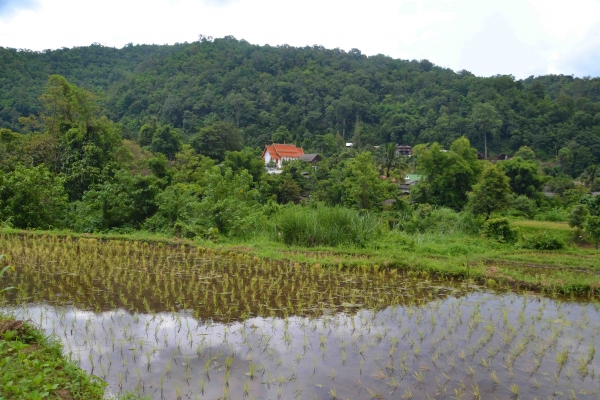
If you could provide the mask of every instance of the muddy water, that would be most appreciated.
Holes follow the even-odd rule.
[[[156,399],[199,398],[311,399],[427,398],[484,399],[537,398],[598,399],[600,363],[595,347],[600,345],[600,308],[599,304],[546,298],[531,294],[492,292],[476,286],[429,280],[427,276],[403,276],[378,270],[334,271],[319,268],[260,262],[236,255],[208,254],[202,249],[149,248],[139,244],[85,242],[42,239],[19,241],[0,236],[0,241],[18,272],[9,278],[26,290],[26,296],[15,293],[4,299],[3,309],[39,324],[47,333],[55,335],[81,367],[107,381],[109,395],[138,390]]]

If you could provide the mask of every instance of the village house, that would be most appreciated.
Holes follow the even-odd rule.
[[[270,145],[266,145],[263,153],[262,158],[267,166],[272,162],[274,162],[277,168],[281,169],[283,161],[287,161],[298,160],[304,153],[303,149],[292,144],[274,144]]]
[[[402,194],[404,195],[408,195],[414,186],[422,179],[422,175],[412,174],[407,174],[404,180],[404,182],[399,184],[399,188]]]
[[[307,162],[314,165],[321,161],[321,157],[317,154],[315,153],[313,154],[304,154],[299,157],[300,160]]]
[[[407,145],[399,145],[398,147],[397,145],[396,151],[397,155],[402,156],[411,156],[412,154],[412,147]]]

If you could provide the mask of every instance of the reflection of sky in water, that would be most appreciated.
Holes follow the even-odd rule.
[[[227,394],[231,399],[243,398],[246,389],[250,397],[259,399],[274,398],[331,398],[330,390],[334,389],[340,398],[369,398],[380,393],[384,398],[399,398],[410,390],[415,398],[453,396],[462,386],[467,399],[478,386],[484,398],[511,398],[511,384],[517,384],[522,398],[543,398],[561,391],[566,399],[572,389],[578,398],[597,398],[600,361],[595,357],[588,363],[591,343],[599,343],[600,319],[598,308],[588,305],[559,303],[547,299],[510,294],[503,296],[487,293],[474,293],[459,299],[451,297],[429,303],[423,307],[390,307],[378,312],[361,310],[354,314],[340,313],[317,318],[291,317],[287,319],[258,317],[226,325],[209,321],[197,321],[188,313],[132,314],[122,310],[97,313],[41,304],[10,308],[18,317],[39,323],[46,332],[55,334],[83,368],[105,379],[111,392],[140,389],[155,398],[217,398],[224,394],[227,358],[231,357]],[[559,370],[557,356],[567,348],[569,352],[568,362]],[[495,385],[490,374],[496,370],[500,383]],[[248,375],[252,364],[256,367],[256,377]],[[583,362],[588,372],[583,375]]]

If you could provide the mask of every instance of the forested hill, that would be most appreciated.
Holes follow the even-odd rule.
[[[78,85],[103,94],[107,116],[122,124],[124,137],[134,138],[143,124],[155,118],[180,129],[184,139],[203,127],[223,119],[240,127],[247,145],[259,146],[272,140],[272,134],[281,126],[287,127],[294,141],[308,148],[323,151],[327,146],[326,134],[340,134],[347,140],[363,145],[391,142],[410,144],[436,141],[446,146],[463,134],[483,153],[483,132],[493,132],[488,139],[490,154],[511,153],[527,144],[543,157],[555,156],[561,148],[568,147],[577,171],[591,163],[600,161],[600,78],[577,78],[553,75],[517,80],[510,76],[477,77],[466,71],[454,71],[436,66],[426,60],[416,61],[397,60],[381,55],[368,57],[355,50],[348,52],[320,47],[258,46],[229,37],[219,39],[172,45],[130,45],[117,49],[97,45],[40,52],[0,48],[0,126],[20,132],[19,117],[37,113],[43,108],[39,98],[50,74],[59,74]]]

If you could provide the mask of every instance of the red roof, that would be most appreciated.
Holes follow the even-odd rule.
[[[298,158],[305,153],[304,152],[303,149],[290,144],[274,144],[270,145],[266,145],[263,154],[263,158],[267,150],[273,159],[278,160],[284,157],[287,158]]]

